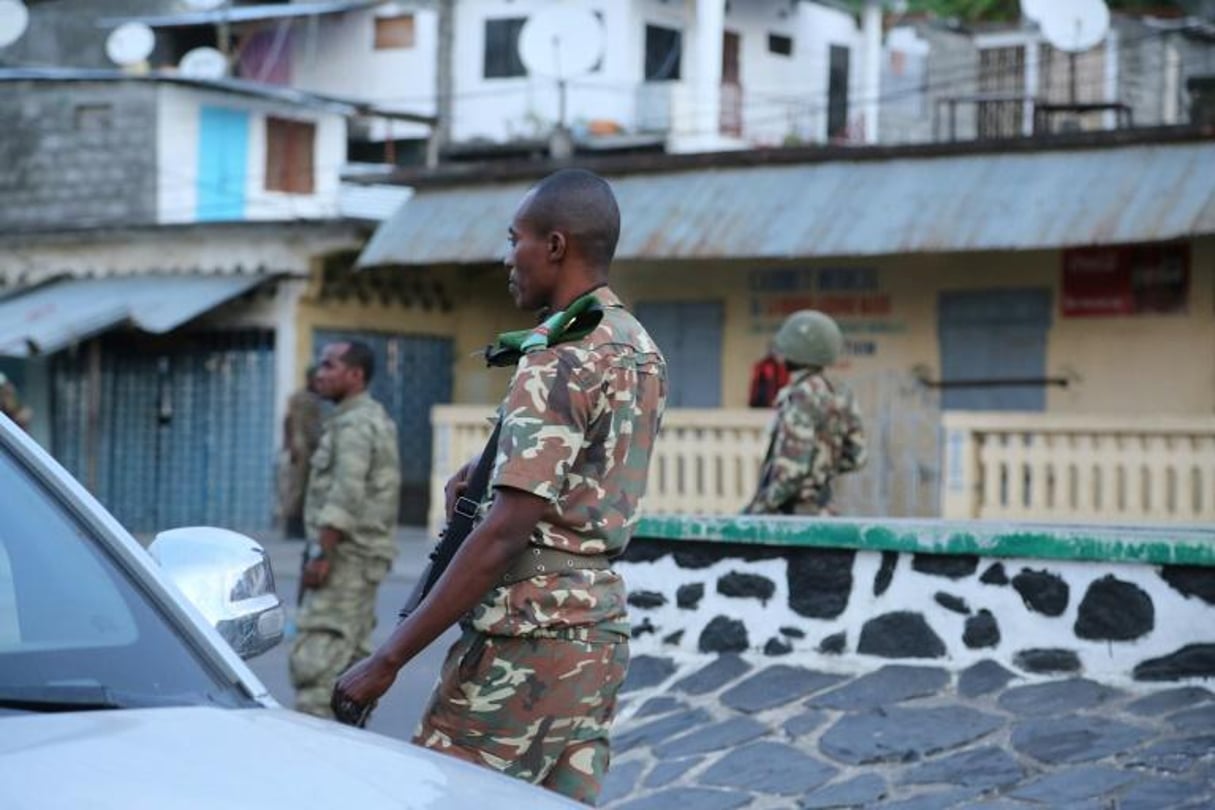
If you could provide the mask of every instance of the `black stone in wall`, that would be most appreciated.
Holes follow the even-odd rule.
[[[670,645],[678,645],[682,639],[685,632],[685,630],[681,629],[664,637],[662,640],[663,644]]]
[[[773,637],[768,640],[765,645],[763,651],[766,656],[779,656],[791,653],[793,649],[791,644],[777,637]]]
[[[875,577],[873,592],[875,596],[879,596],[885,592],[891,583],[898,559],[898,553],[890,551],[883,551],[881,555],[881,561],[879,570]]]
[[[620,559],[625,562],[636,563],[652,562],[667,556],[671,551],[669,544],[665,541],[643,538],[633,538],[628,544]]]
[[[1035,571],[1025,568],[1012,579],[1012,586],[1020,595],[1028,608],[1043,615],[1052,616],[1061,615],[1067,607],[1069,599],[1069,586],[1060,576],[1044,571]]]
[[[846,608],[853,584],[852,569],[856,554],[855,550],[817,549],[799,549],[787,551],[788,561],[787,572],[790,609],[802,616],[827,619],[838,617]]]
[[[634,592],[630,592],[627,598],[627,603],[631,606],[643,609],[649,609],[664,606],[667,601],[665,596],[659,592],[649,591],[638,591]]]
[[[1093,640],[1126,641],[1136,639],[1150,632],[1154,626],[1154,606],[1148,594],[1136,585],[1117,579],[1111,574],[1091,583],[1080,603],[1074,628],[1076,635],[1081,638]]]
[[[1184,647],[1166,656],[1146,660],[1137,665],[1133,671],[1133,679],[1141,681],[1170,681],[1194,677],[1210,678],[1215,675],[1215,644],[1192,644]]]
[[[1160,573],[1162,578],[1172,587],[1186,597],[1195,596],[1208,604],[1215,605],[1215,568],[1202,566],[1163,566]]]
[[[821,641],[818,648],[819,652],[826,654],[842,654],[846,648],[846,632],[839,632],[826,637]]]
[[[993,614],[986,609],[982,609],[975,615],[966,620],[963,638],[963,642],[969,649],[990,648],[997,647],[1001,639],[998,623]]]
[[[946,647],[921,614],[907,611],[898,611],[879,616],[865,623],[862,629],[857,649],[860,653],[876,655],[889,658],[939,658],[945,655]]]
[[[648,617],[644,617],[639,624],[634,624],[631,629],[631,634],[633,638],[638,638],[643,635],[648,634],[653,634],[657,632],[657,628],[652,623]]]
[[[779,632],[783,635],[787,637],[800,639],[805,637],[805,632],[798,628],[790,626],[783,626],[779,628]]]
[[[958,579],[973,575],[977,569],[979,560],[978,555],[934,554],[918,553],[913,555],[912,564],[912,569],[925,574],[947,577],[951,579]]]
[[[695,609],[704,595],[705,587],[703,583],[692,583],[682,585],[677,589],[676,596],[676,603],[679,608],[688,609]]]
[[[698,641],[699,651],[707,653],[743,652],[749,648],[749,640],[745,624],[741,621],[720,615],[710,621],[702,632]]]
[[[1002,563],[996,562],[989,566],[985,572],[980,577],[980,581],[986,584],[1006,586],[1009,582],[1009,580]]]
[[[1018,652],[1014,657],[1014,663],[1025,671],[1044,674],[1080,671],[1081,665],[1078,656],[1072,650],[1056,649],[1029,649]]]
[[[971,611],[965,600],[960,597],[942,592],[937,592],[933,599],[944,608],[953,612],[964,615],[969,615]]]
[[[764,603],[771,599],[775,591],[775,584],[766,576],[733,571],[728,574],[719,578],[717,582],[717,592],[725,596],[739,598],[755,598]]]

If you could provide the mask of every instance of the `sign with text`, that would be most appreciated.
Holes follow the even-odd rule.
[[[1187,243],[1147,244],[1069,249],[1062,252],[1062,315],[1066,317],[1090,317],[1185,313],[1187,305],[1190,281],[1190,249]]]

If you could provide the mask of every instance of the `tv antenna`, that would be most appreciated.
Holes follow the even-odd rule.
[[[1109,29],[1110,19],[1109,9],[1103,0],[1020,0],[1024,15],[1037,23],[1044,39],[1056,49],[1069,54],[1069,86],[1070,100],[1073,104],[1077,102],[1076,69],[1076,54],[1094,48],[1103,41]]]
[[[107,38],[105,45],[106,56],[114,63],[125,67],[139,65],[147,60],[155,46],[155,33],[148,25],[138,22],[126,22],[114,29]]]
[[[521,29],[518,45],[520,59],[531,75],[555,79],[559,94],[558,128],[554,135],[555,140],[570,138],[566,127],[567,107],[567,84],[570,79],[589,73],[602,60],[604,48],[604,33],[602,20],[591,11],[567,5],[553,5],[532,14]]]
[[[21,0],[0,0],[0,48],[5,48],[18,40],[27,29],[29,21],[29,11]]]

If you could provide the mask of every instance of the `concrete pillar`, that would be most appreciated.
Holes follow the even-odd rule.
[[[878,143],[879,112],[881,87],[880,82],[882,51],[882,5],[880,0],[866,0],[862,15],[862,99],[864,143]]]
[[[720,108],[722,73],[723,35],[725,19],[725,0],[696,0],[696,41],[693,51],[695,58],[694,91],[693,95],[695,131],[692,136],[711,144],[720,137]]]

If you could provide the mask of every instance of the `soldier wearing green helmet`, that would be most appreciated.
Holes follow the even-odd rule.
[[[865,462],[865,441],[860,411],[850,389],[825,377],[823,370],[836,362],[843,348],[843,336],[836,322],[824,313],[804,309],[788,316],[772,341],[775,349],[785,357],[791,376],[788,384],[778,395],[773,426],[757,492],[743,512],[753,514],[831,515],[832,484],[837,475],[859,469]]]

